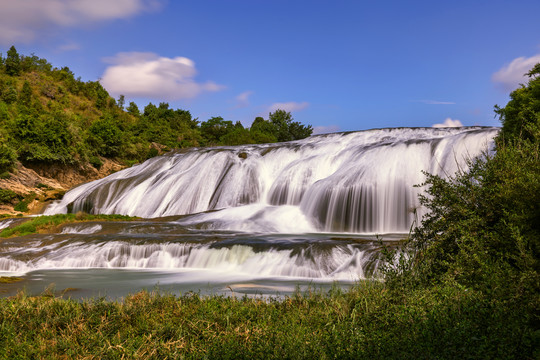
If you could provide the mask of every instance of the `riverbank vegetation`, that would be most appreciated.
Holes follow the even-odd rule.
[[[81,302],[56,298],[50,292],[38,297],[19,296],[0,300],[0,357],[5,358],[172,359],[180,358],[239,359],[340,359],[344,358],[367,359],[457,359],[524,359],[531,358],[535,347],[533,331],[521,315],[522,311],[502,301],[494,301],[481,292],[448,285],[406,291],[402,293],[387,291],[384,284],[376,282],[364,282],[345,292],[335,289],[326,294],[315,291],[299,293],[283,300],[270,300],[213,296],[202,298],[194,293],[179,297],[156,293],[140,292],[117,302],[95,299]]]
[[[5,228],[0,231],[0,238],[6,238],[19,236],[23,236],[40,232],[50,231],[61,225],[69,223],[92,221],[133,221],[138,219],[138,218],[125,215],[118,215],[114,214],[110,215],[104,214],[89,214],[80,212],[75,214],[71,213],[67,214],[60,214],[27,218],[25,220],[14,226]]]

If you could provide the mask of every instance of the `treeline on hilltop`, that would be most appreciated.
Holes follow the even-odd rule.
[[[98,168],[101,164],[101,157],[118,159],[128,164],[147,159],[169,149],[203,146],[253,144],[301,139],[312,135],[312,127],[294,121],[289,111],[279,110],[269,114],[268,120],[258,116],[249,129],[238,122],[234,123],[221,117],[213,117],[202,123],[187,110],[173,109],[165,101],[156,105],[150,103],[141,110],[133,101],[126,105],[123,94],[117,99],[112,98],[98,81],[83,81],[67,67],[57,68],[47,61],[34,55],[26,56],[19,54],[13,45],[3,57],[0,53],[0,175],[12,170],[18,160],[23,163],[68,164],[89,163]]]

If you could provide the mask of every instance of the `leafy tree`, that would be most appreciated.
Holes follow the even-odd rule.
[[[500,135],[504,142],[508,142],[519,138],[526,139],[531,139],[533,133],[537,131],[540,127],[540,63],[538,63],[527,73],[529,80],[527,85],[523,85],[510,94],[511,99],[503,109],[495,105],[495,111],[499,116],[502,123],[502,130]]]
[[[5,68],[6,74],[10,75],[11,76],[18,76],[20,72],[21,60],[19,55],[15,47],[11,46],[7,53],[7,56],[5,62]]]
[[[275,126],[275,130],[274,135],[276,136],[277,140],[281,142],[286,141],[297,140],[302,139],[311,135],[312,133],[312,129],[311,125],[305,126],[297,122],[293,122],[293,118],[290,112],[279,109],[274,112],[269,114],[269,121]]]
[[[256,143],[252,136],[249,130],[242,128],[238,127],[234,127],[233,129],[224,135],[220,139],[220,143],[223,145],[233,146],[237,145],[250,144]]]
[[[132,102],[130,102],[129,105],[126,110],[128,113],[134,116],[138,117],[141,115],[138,107],[136,103]]]
[[[207,139],[207,144],[211,145],[215,145],[219,144],[219,140],[224,136],[235,129],[232,121],[227,121],[220,117],[213,117],[208,120],[201,123],[201,132],[203,137]]]
[[[250,128],[251,131],[257,131],[259,132],[268,134],[273,136],[276,140],[277,142],[277,136],[276,138],[277,131],[276,126],[270,121],[264,119],[264,118],[260,117],[256,117],[252,124]]]
[[[122,132],[114,120],[109,116],[93,122],[89,130],[90,134],[89,141],[97,151],[99,155],[110,157],[117,156],[120,152],[123,141],[123,134]]]
[[[5,143],[1,143],[0,146],[0,175],[4,174],[4,173],[12,171],[15,165],[17,157],[17,155],[15,151]]]
[[[123,110],[124,109],[125,101],[125,96],[121,94],[118,99],[117,102],[118,107]]]

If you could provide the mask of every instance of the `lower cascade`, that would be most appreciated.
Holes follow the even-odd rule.
[[[419,206],[418,196],[424,189],[414,186],[425,181],[425,172],[446,176],[467,170],[468,161],[490,151],[499,128],[471,127],[438,129],[428,128],[384,129],[313,136],[307,139],[286,143],[193,149],[153,158],[105,178],[82,185],[66,193],[62,200],[46,208],[46,215],[81,211],[98,214],[121,214],[141,217],[133,221],[96,221],[63,225],[56,234],[37,234],[0,241],[0,276],[26,276],[26,287],[38,293],[51,283],[60,288],[69,288],[81,297],[99,295],[119,296],[158,284],[171,291],[206,291],[210,293],[279,294],[294,293],[296,286],[330,286],[336,281],[343,287],[362,279],[377,279],[381,242],[396,247],[412,226],[426,211]],[[23,219],[0,220],[0,229],[12,226]]]
[[[498,128],[465,127],[461,128],[413,128],[383,129],[313,136],[306,139],[287,143],[194,149],[181,153],[173,153],[148,160],[144,163],[78,187],[67,193],[62,201],[49,207],[44,214],[84,211],[99,214],[120,214],[150,218],[178,215],[198,214],[184,221],[199,222],[212,229],[264,232],[300,232],[394,233],[408,231],[413,221],[422,216],[424,210],[419,208],[418,195],[422,190],[413,186],[424,181],[423,171],[440,175],[452,174],[467,167],[467,161],[488,151]]]

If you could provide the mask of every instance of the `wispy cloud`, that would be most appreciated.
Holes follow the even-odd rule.
[[[520,84],[524,84],[528,82],[528,77],[525,75],[535,64],[540,62],[540,53],[531,57],[519,57],[515,59],[508,64],[504,66],[492,75],[492,81],[501,85],[506,92],[517,88]]]
[[[250,105],[249,98],[253,93],[253,91],[246,91],[236,96],[236,108],[244,108],[249,106]]]
[[[29,43],[46,34],[64,27],[78,27],[98,22],[132,17],[144,12],[156,11],[162,8],[164,4],[164,0],[47,0],[1,0],[0,5],[0,44],[9,45],[20,42]]]
[[[427,100],[419,100],[415,102],[420,102],[425,104],[436,105],[453,105],[457,103],[453,102],[447,101]]]
[[[337,125],[330,125],[328,126],[317,126],[313,128],[313,135],[329,133],[337,132],[340,131],[340,127]]]
[[[279,102],[273,104],[269,106],[267,110],[270,112],[273,112],[279,109],[289,112],[305,110],[309,105],[309,103],[307,102]]]
[[[182,57],[168,58],[159,56],[153,53],[146,53],[132,52],[130,53],[119,53],[115,57],[104,60],[112,64],[104,72],[101,82],[104,87],[114,95],[122,94],[129,97],[174,100],[192,98],[203,92],[221,91],[224,87],[213,82],[197,83],[194,79],[197,73],[194,62],[188,58]]]
[[[435,128],[452,127],[462,127],[463,125],[461,121],[456,119],[446,118],[444,122],[439,124],[435,124],[431,126]]]

